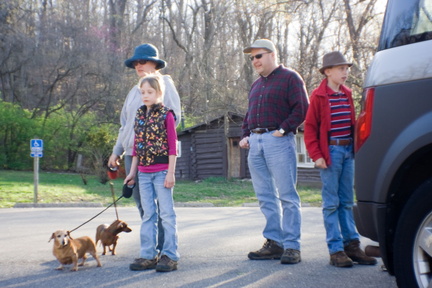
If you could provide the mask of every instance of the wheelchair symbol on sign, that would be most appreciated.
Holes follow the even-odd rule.
[[[32,139],[31,142],[31,148],[35,148],[38,149],[43,148],[43,140],[41,139]]]

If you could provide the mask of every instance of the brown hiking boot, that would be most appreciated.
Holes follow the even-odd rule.
[[[162,256],[158,262],[156,267],[156,271],[159,272],[168,272],[172,271],[177,270],[177,261],[175,261],[171,259],[167,256],[166,255],[162,255]]]
[[[335,266],[336,267],[352,267],[353,265],[353,261],[346,255],[344,251],[339,251],[330,255],[330,264]]]
[[[354,262],[356,262],[361,265],[373,265],[377,264],[377,260],[375,258],[367,256],[364,252],[360,247],[360,241],[358,240],[353,240],[346,246],[344,248],[346,255],[351,258]]]
[[[291,249],[286,249],[281,257],[281,264],[296,264],[300,262],[301,260],[301,254],[299,250]]]
[[[137,271],[138,271],[157,268],[156,267],[157,262],[157,258],[153,259],[136,258],[133,263],[130,264],[130,270]]]
[[[248,258],[252,260],[263,260],[276,259],[280,259],[284,251],[284,249],[278,245],[275,241],[267,239],[262,248],[257,251],[251,252],[248,254]]]

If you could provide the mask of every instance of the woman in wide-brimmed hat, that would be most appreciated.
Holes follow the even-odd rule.
[[[124,154],[124,159],[126,174],[129,174],[132,160],[132,155],[134,144],[134,121],[138,108],[143,105],[141,98],[141,93],[138,85],[135,85],[128,94],[123,105],[120,118],[120,127],[116,143],[114,147],[108,163],[108,167],[117,167],[119,157]],[[153,73],[160,74],[159,70],[166,67],[166,62],[158,57],[158,50],[153,44],[143,44],[136,47],[133,56],[124,62],[125,66],[135,70],[139,79]],[[164,105],[174,111],[177,126],[180,122],[181,114],[180,98],[172,79],[169,75],[160,75],[163,79],[165,87],[164,100]],[[140,195],[137,180],[132,194],[138,208],[141,218],[145,215],[141,205]],[[161,236],[160,241],[164,238]]]

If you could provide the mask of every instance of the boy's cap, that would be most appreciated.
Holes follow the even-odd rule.
[[[247,54],[250,53],[251,53],[252,49],[259,48],[263,48],[268,50],[272,52],[276,52],[276,48],[272,41],[271,41],[267,39],[258,39],[260,40],[256,40],[251,46],[244,49],[243,52]]]
[[[348,62],[342,54],[341,52],[337,51],[336,52],[332,52],[328,53],[323,56],[323,64],[322,66],[319,70],[321,74],[325,75],[324,70],[325,72],[325,69],[340,65],[347,65],[350,67],[354,64],[349,62]]]

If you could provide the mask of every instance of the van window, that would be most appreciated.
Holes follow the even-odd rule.
[[[432,1],[428,0],[412,0],[408,1],[404,0],[398,0],[394,1],[390,1],[387,8],[387,12],[383,24],[381,37],[378,50],[386,49],[432,39]]]

